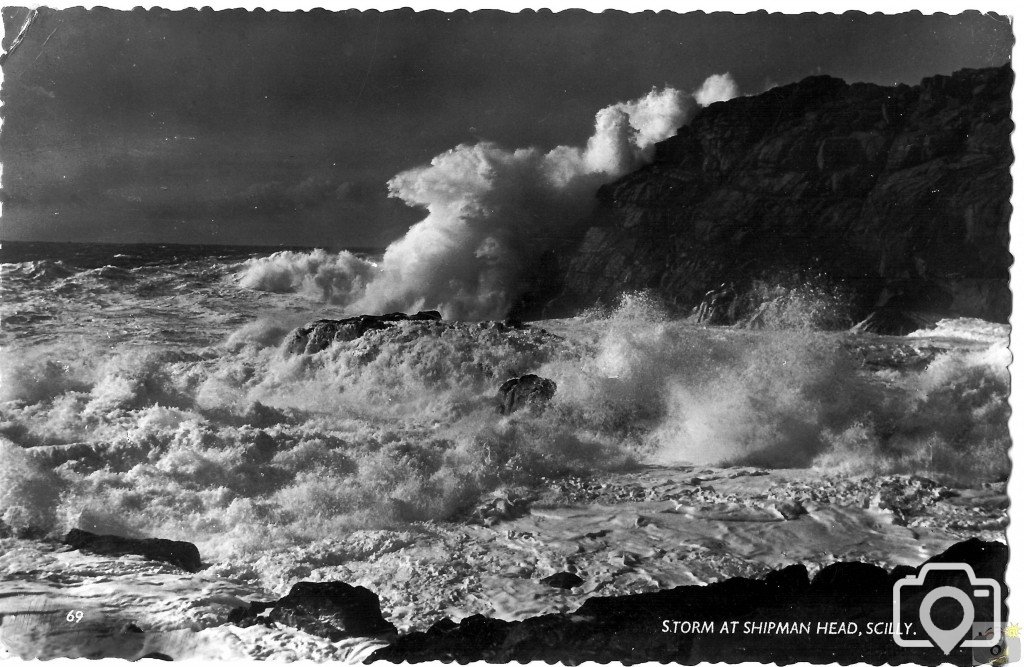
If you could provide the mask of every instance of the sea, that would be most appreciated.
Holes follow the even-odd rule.
[[[273,292],[240,288],[235,274],[248,262],[284,251],[302,253],[313,249],[298,247],[236,246],[171,244],[119,244],[30,242],[4,241],[0,247],[2,301],[0,305],[0,338],[5,348],[22,341],[70,340],[93,341],[104,337],[110,344],[208,346],[236,326],[250,320],[253,313],[281,312],[282,316],[310,307],[303,297],[276,298]],[[354,248],[346,249],[363,258],[378,258],[384,249]]]
[[[859,475],[915,473],[970,487],[1008,475],[1008,326],[961,317],[901,338],[797,328],[751,330],[704,326],[670,315],[651,294],[625,294],[617,305],[515,328],[496,322],[458,321],[399,325],[310,354],[291,354],[284,343],[292,329],[312,320],[353,315],[333,287],[352,262],[369,273],[380,259],[380,250],[3,242],[0,261],[0,530],[22,536],[57,535],[73,526],[104,533],[189,539],[209,558],[257,558],[267,544],[302,544],[329,534],[457,519],[489,492],[536,489],[552,478],[609,474],[645,466],[697,465],[816,469]],[[494,408],[494,392],[505,379],[525,373],[551,378],[559,387],[547,411],[500,415]]]

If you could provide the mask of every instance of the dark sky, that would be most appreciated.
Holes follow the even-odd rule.
[[[1009,21],[989,15],[816,15],[529,12],[312,12],[44,10],[3,69],[4,126],[0,141],[4,204],[1,239],[183,242],[346,246],[381,245],[400,235],[421,214],[386,196],[386,179],[459,143],[487,139],[511,147],[584,143],[598,109],[666,84],[693,91],[710,73],[731,72],[745,95],[821,72],[854,81],[918,83],[923,76],[1007,63],[1013,41]],[[27,13],[25,9],[4,9],[7,48]]]

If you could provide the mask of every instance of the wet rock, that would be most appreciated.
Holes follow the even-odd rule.
[[[375,652],[368,662],[479,661],[498,663],[540,660],[578,664],[585,661],[637,663],[650,662],[693,664],[700,662],[850,663],[970,664],[970,651],[962,648],[948,657],[934,648],[901,648],[887,636],[864,632],[866,625],[891,623],[893,611],[892,574],[921,572],[921,568],[898,568],[891,574],[879,567],[863,563],[837,563],[822,569],[810,584],[804,565],[793,565],[771,573],[760,579],[735,578],[703,586],[681,586],[673,589],[633,595],[588,598],[575,613],[553,614],[512,622],[475,616],[459,622],[438,622],[427,632],[414,632]],[[972,540],[955,545],[929,562],[960,562],[972,567],[979,576],[1004,580],[1009,551],[1004,544]],[[812,631],[787,634],[747,632],[739,642],[734,634],[717,630],[724,624],[739,620],[751,623],[812,622]],[[907,612],[920,606],[920,597],[944,582],[936,580],[919,587],[905,603]],[[710,624],[712,630],[698,633],[671,631],[675,620]],[[818,624],[846,624],[856,621],[859,632],[844,634],[817,631]],[[939,627],[952,627],[961,619],[932,616]]]
[[[396,632],[396,627],[382,616],[378,595],[365,588],[335,581],[322,582],[300,582],[294,585],[286,596],[275,602],[254,602],[247,608],[237,608],[231,611],[228,618],[229,622],[244,627],[260,623],[276,623],[300,629],[311,634],[336,641],[349,637],[374,637],[391,635]]]
[[[256,435],[251,445],[247,448],[247,452],[250,458],[258,463],[265,463],[270,461],[277,453],[278,449],[276,441],[266,432],[261,430]]]
[[[843,599],[853,597],[868,597],[891,594],[887,570],[872,564],[856,562],[843,562],[829,565],[821,569],[812,580],[809,591],[812,595],[825,596],[834,599]]]
[[[459,626],[449,618],[445,617],[434,623],[427,631],[428,634],[433,633],[443,633],[454,629]]]
[[[936,563],[963,563],[970,564],[976,576],[980,578],[989,578],[1001,580],[1005,573],[1005,563],[1008,553],[1008,546],[1002,543],[986,541],[974,538],[953,545],[943,553],[932,558],[927,562]]]
[[[584,583],[583,579],[574,573],[568,572],[560,572],[539,580],[543,583],[556,588],[565,589],[570,589],[578,586]]]
[[[111,556],[128,555],[139,555],[151,560],[169,563],[189,572],[197,572],[203,568],[199,551],[194,544],[182,541],[175,541],[157,538],[130,538],[111,535],[99,535],[76,528],[69,531],[63,541],[67,545],[85,552]]]
[[[769,588],[785,594],[803,593],[809,587],[810,583],[807,570],[805,566],[801,564],[796,564],[768,573],[763,579]]]
[[[808,513],[806,509],[800,502],[793,500],[788,500],[775,503],[775,509],[785,520],[794,520]]]
[[[525,407],[539,412],[553,397],[557,388],[556,382],[533,374],[529,374],[507,380],[499,387],[497,396],[498,412],[504,415],[509,415]]]
[[[256,401],[247,406],[242,416],[245,423],[259,428],[267,428],[279,424],[288,422],[288,416],[283,412]]]
[[[314,354],[327,348],[336,341],[345,342],[359,338],[369,331],[386,329],[400,322],[413,321],[427,322],[442,320],[441,315],[436,311],[422,311],[412,315],[397,312],[381,315],[363,315],[338,320],[320,319],[293,330],[285,342],[284,349],[289,354]]]
[[[526,514],[529,509],[529,498],[515,495],[500,495],[484,501],[474,509],[470,517],[470,522],[486,525],[495,525],[500,522],[517,518]]]
[[[882,308],[871,312],[868,316],[853,326],[850,331],[854,333],[870,333],[904,335],[920,329],[931,327],[936,323],[937,319],[932,316],[923,315],[894,308]]]
[[[723,283],[718,288],[708,291],[694,312],[696,322],[711,325],[729,324],[736,321],[736,315],[739,304],[737,292],[731,284]]]
[[[908,576],[912,576],[917,572],[916,568],[904,565],[898,565],[889,574],[889,582],[893,585],[900,580]]]

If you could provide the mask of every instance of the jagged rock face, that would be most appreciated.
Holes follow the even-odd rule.
[[[357,339],[368,331],[384,329],[401,322],[410,321],[438,321],[442,319],[438,311],[422,311],[410,316],[403,313],[393,313],[382,315],[364,315],[338,320],[320,319],[292,331],[284,345],[285,351],[291,354],[314,354],[327,348],[335,341],[345,342]]]
[[[275,602],[264,603],[256,602],[245,608],[236,608],[229,616],[229,621],[244,627],[260,622],[279,623],[336,641],[350,636],[387,636],[396,634],[395,626],[382,617],[378,596],[366,588],[335,581],[323,582],[300,582],[294,585],[286,596]]]
[[[856,299],[854,316],[861,318],[880,307],[1006,321],[1010,310],[1008,237],[1011,151],[1010,93],[1014,75],[1008,66],[926,78],[918,87],[851,84],[829,77],[814,77],[758,95],[710,105],[674,137],[658,144],[654,162],[600,189],[600,207],[577,248],[562,265],[563,291],[545,311],[552,316],[601,301],[609,302],[625,290],[653,289],[680,310],[694,308],[708,290],[729,281],[739,289],[756,277],[786,272],[821,272],[853,289]]]

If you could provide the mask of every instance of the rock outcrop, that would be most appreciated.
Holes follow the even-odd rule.
[[[274,602],[252,602],[248,608],[237,608],[229,614],[228,621],[243,627],[261,623],[276,623],[300,629],[313,635],[336,641],[349,637],[373,637],[395,635],[396,627],[382,616],[378,596],[366,588],[335,581],[322,582],[299,582],[294,585],[286,596]]]
[[[85,552],[111,556],[124,555],[139,555],[151,560],[169,563],[189,572],[199,572],[203,567],[199,551],[195,545],[188,542],[154,538],[131,538],[112,535],[99,535],[75,528],[69,531],[63,540],[65,544]]]
[[[625,290],[652,289],[679,311],[690,312],[711,291],[728,284],[741,294],[756,278],[786,276],[798,285],[805,276],[822,274],[853,292],[853,322],[882,310],[865,328],[905,330],[914,317],[968,316],[1006,322],[1010,310],[1008,232],[1011,187],[1010,98],[1013,76],[1009,65],[926,78],[919,86],[856,84],[821,75],[757,95],[709,105],[673,137],[658,144],[652,163],[599,189],[599,210],[580,232],[582,239],[558,268],[563,291],[542,311],[556,317],[595,303],[612,301]],[[726,319],[727,307],[710,314],[712,322]]]
[[[445,618],[425,632],[413,633],[374,653],[371,659],[393,662],[450,661],[524,662],[538,660],[578,664],[585,661],[636,663],[761,662],[866,663],[971,664],[971,649],[957,648],[948,656],[935,648],[902,648],[894,642],[887,625],[893,620],[893,583],[923,570],[900,566],[890,571],[868,563],[846,562],[826,566],[811,580],[804,565],[794,565],[772,572],[760,579],[734,578],[704,586],[682,586],[669,590],[616,597],[591,597],[574,613],[544,615],[515,623],[473,615],[456,624]],[[1009,552],[1004,544],[973,539],[956,545],[925,563],[963,563],[973,568],[976,577],[1004,580]],[[922,586],[907,587],[901,600],[901,618],[911,623],[912,638],[924,638],[918,612],[926,594],[942,585],[973,592],[965,575],[931,572]],[[931,620],[940,628],[956,627],[964,613],[956,606],[934,605]],[[992,621],[992,602],[975,606],[976,622]]]
[[[49,660],[55,658],[116,658],[126,661],[153,658],[209,664],[244,660],[248,662],[302,658],[313,662],[355,664],[386,644],[387,637],[354,637],[333,641],[283,624],[240,626],[225,622],[230,610],[266,596],[266,589],[253,579],[222,576],[216,566],[193,575],[167,563],[72,551],[52,541],[2,539],[0,543],[0,662],[15,656],[24,660]]]
[[[559,572],[541,579],[541,582],[550,586],[563,589],[570,589],[582,585],[585,581],[576,574],[571,572]]]
[[[345,342],[359,338],[368,331],[386,329],[400,322],[413,321],[438,321],[442,319],[438,311],[424,311],[411,315],[396,312],[382,315],[363,315],[338,320],[324,319],[317,320],[296,329],[290,334],[284,345],[285,351],[292,354],[314,354],[327,348],[335,341]]]
[[[540,411],[554,395],[557,389],[556,383],[550,379],[542,378],[534,374],[527,374],[506,381],[499,387],[497,395],[498,412],[503,415],[508,415],[525,408],[535,411]]]

